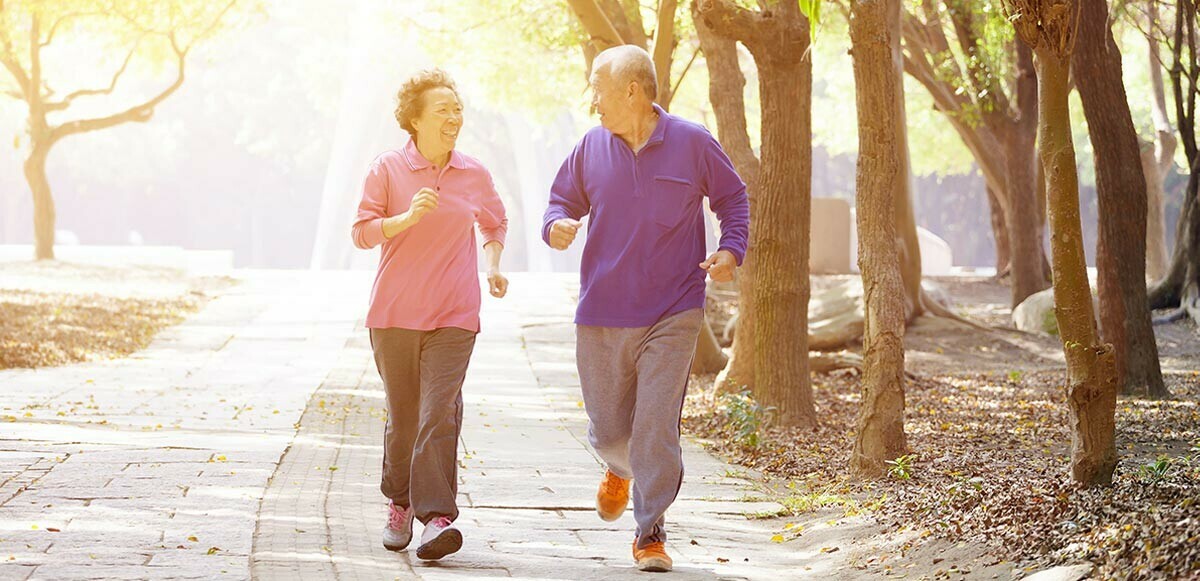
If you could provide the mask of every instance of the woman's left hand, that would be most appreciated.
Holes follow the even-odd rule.
[[[508,279],[498,271],[493,270],[488,272],[487,277],[489,284],[489,291],[492,296],[498,298],[502,298],[506,295],[508,284]]]

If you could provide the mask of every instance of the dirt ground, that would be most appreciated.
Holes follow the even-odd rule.
[[[942,318],[920,317],[906,333],[906,430],[910,466],[904,478],[894,473],[877,481],[856,481],[848,469],[861,386],[856,369],[812,376],[819,425],[784,429],[770,424],[770,411],[760,411],[766,422],[757,432],[761,443],[750,447],[737,431],[739,416],[730,397],[713,390],[711,377],[695,377],[685,413],[685,431],[704,439],[715,451],[763,475],[763,492],[793,509],[776,515],[783,540],[803,549],[805,532],[815,520],[844,528],[843,550],[854,551],[858,571],[846,575],[901,576],[908,578],[1014,578],[1055,565],[1088,564],[1099,578],[1186,578],[1200,575],[1200,348],[1196,326],[1187,321],[1155,327],[1164,377],[1173,397],[1165,401],[1120,397],[1117,414],[1117,442],[1120,461],[1111,487],[1083,491],[1070,483],[1067,472],[1070,437],[1064,396],[1065,364],[1057,337],[1018,332],[1011,326],[1008,286],[988,277],[946,277],[929,280],[948,300],[953,311],[990,328],[983,330]],[[731,293],[715,293],[707,312],[718,333],[736,307]],[[813,294],[850,278],[826,276],[813,278]],[[860,353],[861,344],[846,347]]]
[[[191,277],[176,269],[145,266],[106,266],[58,261],[0,262],[0,369],[46,367],[99,359],[123,357],[148,345],[155,334],[201,308],[209,298],[233,283],[226,277]]]

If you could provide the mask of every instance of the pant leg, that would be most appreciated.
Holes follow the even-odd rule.
[[[420,377],[421,391],[420,422],[412,460],[411,493],[416,518],[426,524],[440,515],[453,520],[457,518],[457,446],[460,435],[463,411],[462,389],[477,333],[457,328],[442,328],[424,333],[420,354]]]
[[[666,317],[650,328],[641,343],[637,359],[637,391],[630,454],[634,478],[632,496],[640,546],[666,540],[664,515],[677,496],[682,483],[683,467],[680,439],[680,420],[690,368],[703,318],[703,310],[693,309]]]
[[[586,412],[589,418],[588,435],[589,443],[614,474],[627,479],[633,476],[629,453],[629,444],[633,427],[636,375],[635,361],[637,341],[646,328],[632,329],[577,325],[577,342],[576,359]]]
[[[420,357],[421,331],[396,328],[369,329],[371,343],[377,367],[384,385],[388,415],[385,432],[381,492],[398,506],[405,507],[411,506],[410,495],[410,474],[414,444],[416,440],[419,423],[419,409],[421,392],[420,371]]]

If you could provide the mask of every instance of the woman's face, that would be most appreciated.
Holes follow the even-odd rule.
[[[424,92],[421,97],[423,105],[421,114],[413,120],[413,127],[423,143],[448,151],[453,149],[463,122],[463,107],[454,91],[445,87],[435,87]]]

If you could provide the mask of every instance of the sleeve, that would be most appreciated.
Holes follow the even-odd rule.
[[[731,251],[740,267],[744,259],[748,243],[750,211],[746,187],[734,168],[732,163],[715,138],[708,134],[702,153],[705,178],[705,193],[709,198],[709,204],[719,220],[721,233],[719,244],[719,249]]]
[[[488,173],[486,186],[477,219],[482,236],[484,245],[494,241],[504,246],[507,232],[508,222],[506,215],[506,211],[501,198],[496,190],[492,176]]]
[[[389,182],[386,170],[380,162],[376,161],[371,165],[362,187],[362,195],[355,222],[352,227],[352,238],[357,248],[364,249],[373,248],[381,244],[386,240],[382,226],[383,221],[388,215],[388,186]]]
[[[542,238],[548,245],[550,228],[555,221],[566,218],[580,220],[590,212],[590,202],[582,186],[583,148],[584,142],[581,140],[564,162],[551,186],[549,204],[544,216],[542,230]]]

